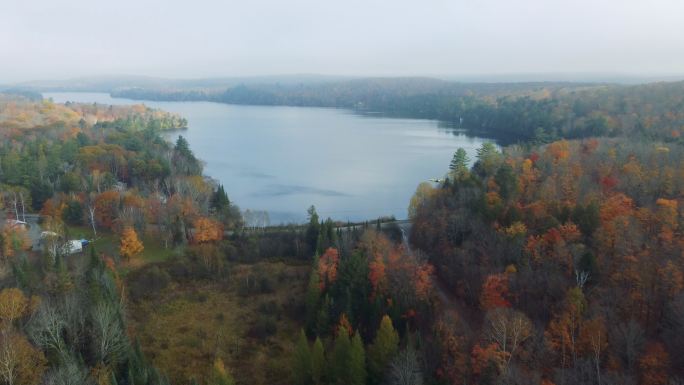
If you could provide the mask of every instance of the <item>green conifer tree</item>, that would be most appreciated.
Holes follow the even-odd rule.
[[[292,358],[291,372],[292,378],[292,384],[297,385],[309,385],[311,382],[311,352],[307,338],[303,330],[301,330]]]
[[[358,332],[357,332],[352,339],[350,348],[348,366],[348,384],[353,385],[364,385],[366,382],[367,373],[366,372],[366,367],[365,352],[362,340]]]
[[[369,372],[373,383],[380,383],[389,364],[396,354],[399,346],[399,338],[398,334],[394,328],[390,317],[385,315],[382,319],[374,342],[370,345],[368,350]]]
[[[324,352],[324,348],[321,340],[317,337],[315,341],[312,349],[311,358],[311,374],[312,380],[314,385],[320,385],[322,382],[326,367]]]

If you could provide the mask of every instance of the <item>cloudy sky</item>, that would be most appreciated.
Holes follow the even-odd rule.
[[[645,75],[684,75],[684,2],[680,0],[292,0],[0,0],[0,82],[115,74],[128,74],[189,78],[280,74],[405,75],[460,76],[534,73],[599,73]]]

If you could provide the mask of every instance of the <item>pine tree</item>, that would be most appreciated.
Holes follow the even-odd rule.
[[[348,333],[342,332],[336,336],[333,351],[333,356],[331,362],[331,366],[332,384],[347,384],[348,377],[348,363],[350,358],[351,346],[351,342]]]
[[[450,164],[449,169],[456,174],[463,172],[468,170],[468,163],[471,161],[466,152],[463,148],[459,148],[454,154]]]
[[[315,206],[312,205],[307,211],[309,219],[309,223],[306,230],[305,238],[307,243],[312,251],[316,253],[319,236],[321,226],[319,222],[319,217],[316,211]]]
[[[301,330],[295,350],[293,354],[291,370],[292,372],[292,383],[295,385],[307,385],[311,383],[311,365],[312,359],[311,352],[307,338],[303,330]]]
[[[329,295],[326,294],[318,312],[316,322],[316,330],[317,334],[323,334],[327,333],[330,327],[330,310],[332,307],[332,301]]]
[[[321,340],[317,337],[314,343],[311,354],[311,374],[312,380],[314,385],[321,385],[323,378],[323,374],[325,373],[326,365],[324,354],[324,348]]]
[[[318,269],[318,257],[314,256],[312,263],[312,267],[308,284],[305,302],[307,322],[307,330],[313,335],[317,328],[317,323],[319,306],[321,293],[320,292],[320,279]]]
[[[224,185],[219,185],[215,193],[213,194],[211,202],[212,207],[216,209],[219,213],[220,212],[230,207],[230,201],[224,189]]]
[[[364,385],[366,382],[366,376],[365,353],[363,343],[357,331],[351,341],[351,345],[349,354],[348,369],[347,371],[349,376],[347,383],[353,385]]]
[[[370,346],[368,352],[369,368],[371,379],[374,383],[379,383],[382,379],[385,372],[389,364],[396,354],[398,350],[399,342],[399,338],[398,334],[394,328],[390,317],[386,315],[382,318],[375,340]]]

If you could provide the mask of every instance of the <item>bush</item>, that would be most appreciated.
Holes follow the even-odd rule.
[[[261,316],[252,326],[248,332],[249,336],[258,339],[263,340],[277,333],[277,323],[274,317],[270,316]]]
[[[279,312],[279,307],[276,301],[272,300],[271,301],[263,302],[259,305],[258,310],[261,314],[269,316],[276,316]]]
[[[131,273],[129,280],[129,292],[131,299],[136,300],[146,297],[151,297],[168,286],[171,280],[171,276],[166,271],[161,269],[157,266],[151,266],[153,267],[136,272]]]

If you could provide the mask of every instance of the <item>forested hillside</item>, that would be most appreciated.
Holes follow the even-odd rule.
[[[31,95],[0,95],[0,360],[0,384],[168,384],[417,385],[424,384],[617,385],[671,385],[683,382],[684,318],[684,161],[681,83],[628,86],[521,90],[518,96],[504,96],[492,85],[490,96],[462,95],[455,99],[423,98],[418,92],[401,100],[412,108],[442,106],[467,120],[469,110],[494,127],[510,123],[522,143],[501,148],[486,142],[471,163],[465,150],[458,149],[439,181],[420,184],[408,205],[409,221],[344,224],[320,217],[312,205],[307,224],[248,229],[225,187],[203,175],[202,162],[182,136],[173,144],[164,139],[164,131],[187,126],[183,117],[139,105],[123,107],[30,100]],[[386,99],[372,98],[394,106],[395,87]]]
[[[151,261],[168,258],[176,248],[186,245],[209,245],[223,237],[223,228],[240,226],[240,212],[229,201],[222,187],[202,176],[202,166],[181,137],[174,147],[161,137],[162,130],[185,128],[187,122],[181,117],[142,106],[121,107],[78,104],[61,105],[46,101],[31,101],[16,95],[2,95],[0,99],[0,214],[0,382],[7,384],[116,384],[159,384],[167,382],[166,375],[154,368],[131,332],[128,313],[126,274]]]
[[[394,116],[442,120],[455,126],[490,135],[510,143],[523,142],[531,140],[545,142],[561,138],[579,138],[597,136],[617,136],[626,135],[665,140],[679,137],[684,121],[682,114],[684,107],[684,82],[656,83],[632,86],[571,83],[457,83],[425,78],[371,78],[319,84],[286,85],[260,84],[237,85],[223,91],[196,89],[154,89],[135,88],[115,90],[111,95],[136,99],[163,100],[205,100],[236,104],[315,106],[345,108]]]
[[[536,147],[507,147],[502,154],[492,146],[483,146],[472,169],[467,168],[462,152],[455,155],[447,180],[440,186],[421,185],[412,202],[412,244],[427,254],[440,280],[446,284],[463,310],[459,315],[445,320],[448,338],[439,340],[436,374],[448,383],[515,384],[669,384],[681,382],[684,323],[684,240],[682,236],[684,185],[684,150],[681,145],[658,142],[639,143],[628,139],[590,139],[579,141],[559,141]]]

